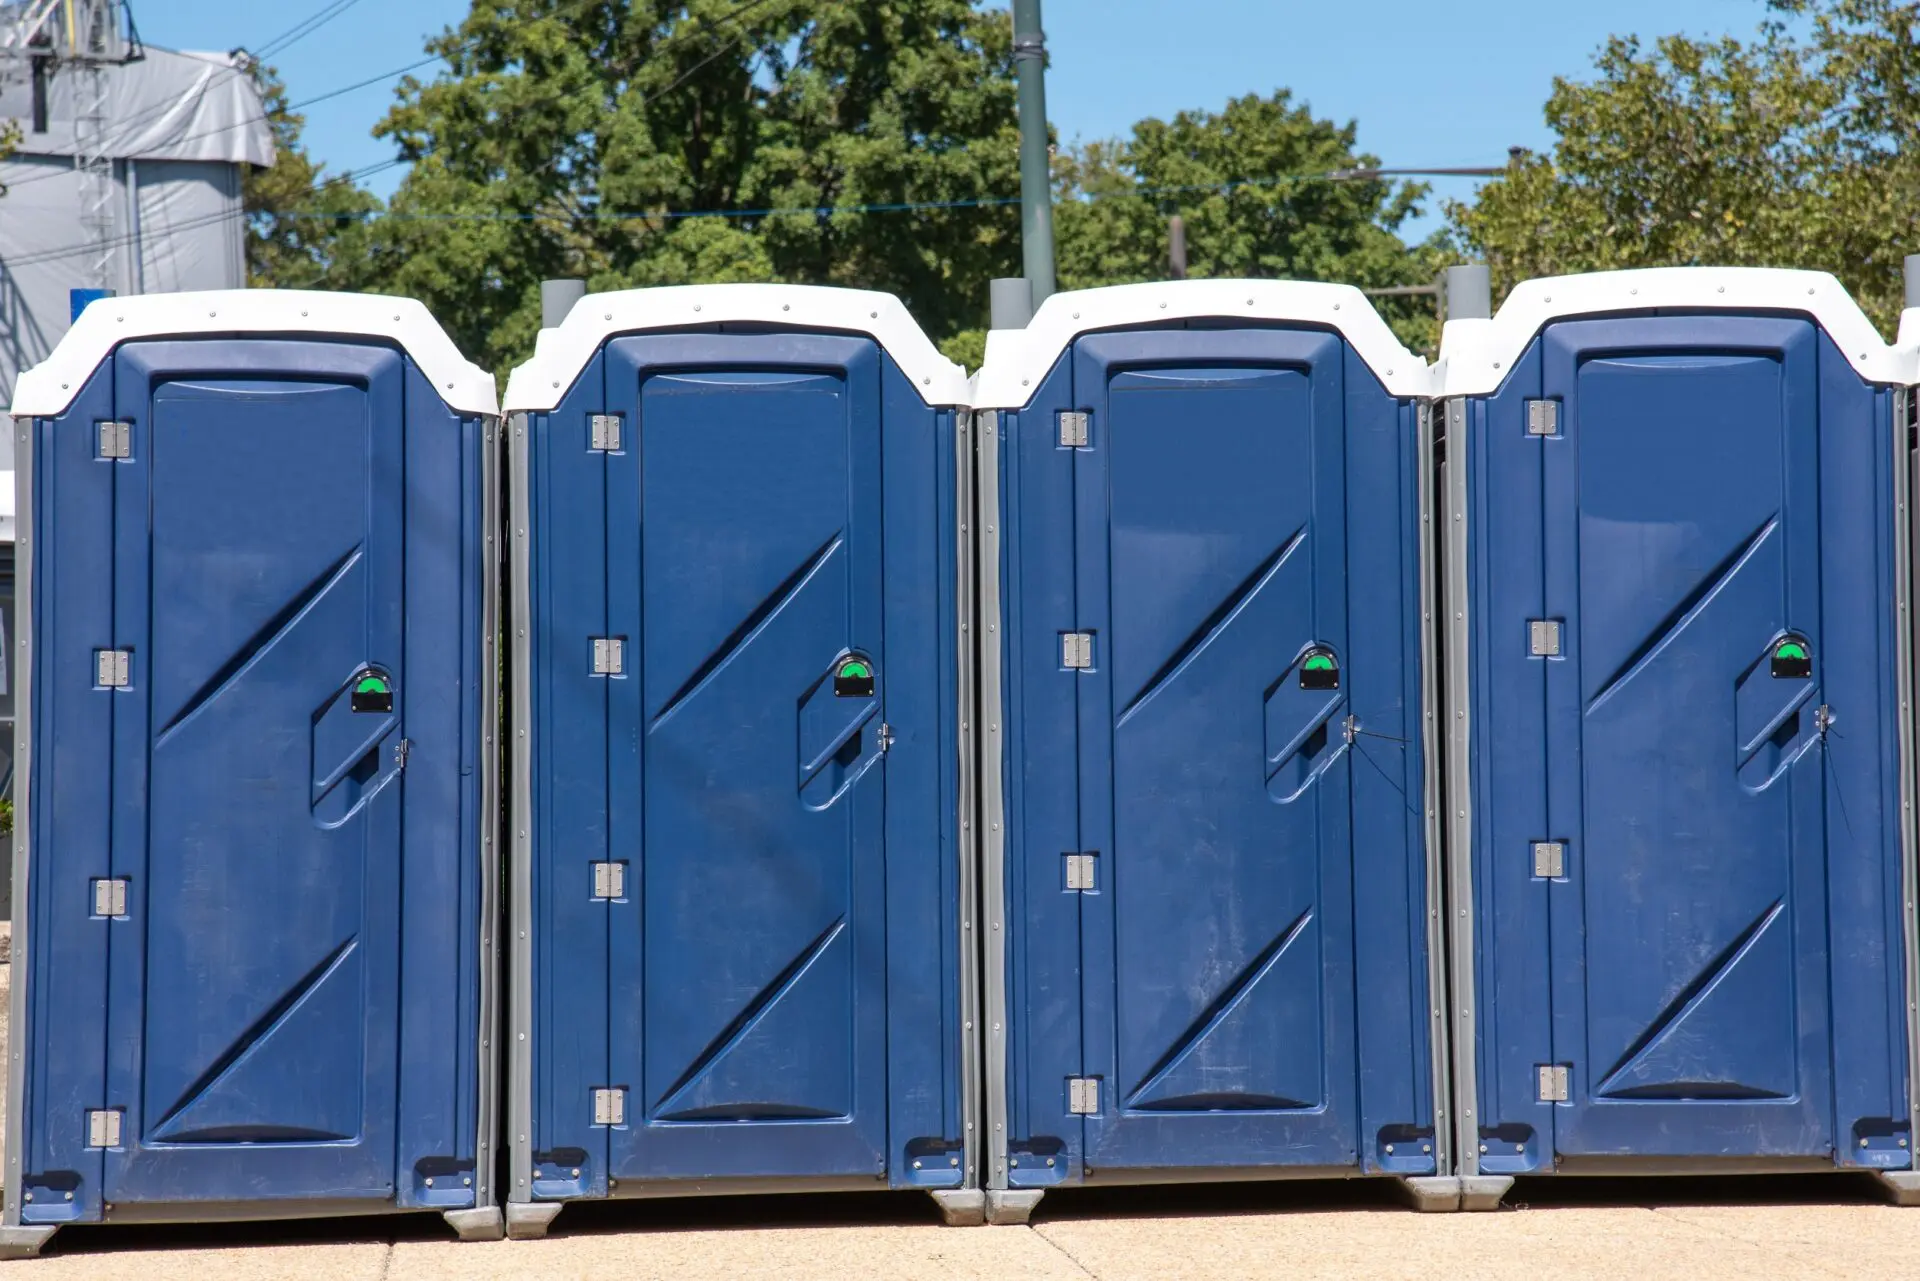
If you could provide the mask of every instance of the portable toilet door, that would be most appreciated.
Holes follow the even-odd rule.
[[[978,1218],[981,1196],[971,1175],[970,942],[962,936],[967,854],[959,825],[966,725],[959,646],[968,624],[957,481],[966,382],[889,295],[796,286],[697,286],[586,296],[511,377],[507,400],[514,457],[514,930],[516,938],[509,1233],[540,1235],[566,1199],[888,1187],[932,1191],[951,1216]]]
[[[1903,847],[1901,576],[1896,568],[1908,442],[1895,420],[1896,390],[1913,376],[1830,275],[1792,271],[1671,268],[1531,281],[1516,288],[1495,319],[1450,323],[1443,348],[1448,502],[1448,688],[1458,749],[1449,753],[1458,958],[1458,1149],[1472,1207],[1491,1208],[1517,1173],[1848,1169],[1874,1172],[1903,1199],[1920,1192],[1913,1169],[1912,849]]]
[[[984,639],[982,666],[989,1218],[1021,1222],[1050,1186],[1370,1174],[1397,1177],[1422,1208],[1456,1207],[1441,1106],[1436,847],[1427,834],[1421,475],[1417,426],[1429,373],[1351,286],[1206,280],[1056,294],[1025,330],[994,332],[976,388]]]
[[[492,1187],[491,862],[494,575],[489,567],[496,424],[491,376],[467,363],[416,301],[351,295],[239,291],[114,299],[89,308],[46,362],[22,378],[13,408],[20,482],[14,881],[18,889],[3,1249],[32,1253],[62,1224],[441,1210],[465,1236],[500,1235]]]

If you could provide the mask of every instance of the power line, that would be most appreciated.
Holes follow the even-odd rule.
[[[249,51],[257,58],[262,60],[280,53],[355,5],[360,0],[333,0],[321,9],[293,27],[266,41],[256,50]]]
[[[743,219],[795,216],[836,217],[1003,207],[1019,204],[1019,196],[933,201],[871,203],[848,205],[773,207],[750,209],[593,213],[588,221],[619,223],[655,221],[679,221],[708,218]],[[1215,184],[1194,184],[1085,194],[1086,202],[1114,199],[1137,199],[1204,192],[1228,192],[1249,187],[1325,182],[1372,181],[1377,170],[1338,169],[1328,171],[1234,180]],[[281,219],[450,222],[530,222],[556,219],[554,215],[531,213],[429,213],[386,209],[355,213],[312,210],[290,210],[270,215]],[[90,251],[94,243],[53,248],[5,261],[8,266],[30,265]],[[190,230],[224,221],[254,216],[251,211],[240,209],[202,216],[178,225],[173,230]],[[335,177],[328,182],[349,181],[406,162],[394,157]],[[120,247],[130,244],[138,237],[124,234],[112,242]],[[1432,169],[1410,169],[1395,171],[1410,174],[1434,173]]]
[[[1020,196],[966,198],[953,200],[681,211],[593,212],[585,220],[599,222],[671,221],[704,218],[747,219],[800,215],[831,216],[1001,207],[1020,204]],[[1233,180],[1219,183],[1137,188],[1120,191],[1086,193],[1078,199],[1089,203],[1112,199],[1139,199],[1200,193],[1225,194],[1245,188],[1325,182],[1375,181],[1382,170],[1342,169],[1327,171]],[[354,216],[369,220],[516,222],[551,220],[555,215],[536,213],[432,213],[397,210],[372,210]],[[291,211],[280,216],[330,218],[342,216],[331,213]],[[1431,169],[1405,169],[1390,172],[1411,175],[1439,173]]]

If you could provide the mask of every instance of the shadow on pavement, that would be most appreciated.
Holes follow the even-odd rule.
[[[1099,1188],[1079,1187],[1049,1191],[1034,1213],[1034,1222],[1112,1218],[1164,1218],[1342,1212],[1411,1213],[1388,1179],[1296,1180]],[[1519,1180],[1503,1202],[1502,1210],[1592,1207],[1670,1207],[1716,1205],[1886,1204],[1885,1199],[1871,1176],[1845,1174],[1733,1175],[1727,1176],[1580,1177],[1554,1176]]]

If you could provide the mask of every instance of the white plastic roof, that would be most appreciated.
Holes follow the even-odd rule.
[[[1025,329],[996,331],[990,335],[987,360],[974,381],[974,406],[983,409],[1012,409],[1024,405],[1061,355],[1080,335],[1100,330],[1199,318],[1311,324],[1338,331],[1393,395],[1415,397],[1429,394],[1430,374],[1426,362],[1403,346],[1357,287],[1324,283],[1250,280],[1189,280],[1108,287],[1057,294],[1046,300]]]
[[[1794,312],[1810,316],[1832,339],[1858,373],[1867,381],[1903,385],[1920,381],[1920,320],[1911,325],[1913,342],[1890,347],[1838,280],[1829,273],[1767,268],[1682,267],[1615,271],[1529,280],[1515,287],[1492,320],[1451,320],[1444,329],[1434,394],[1452,397],[1493,394],[1543,325],[1565,318],[1664,309]]]
[[[871,335],[892,358],[930,406],[967,405],[967,381],[962,369],[941,355],[897,298],[884,293],[824,287],[774,284],[720,284],[639,289],[587,295],[575,304],[563,324],[540,335],[533,358],[510,373],[504,403],[506,413],[553,410],[607,338],[626,333],[695,327],[730,322],[752,322]]]
[[[130,340],[167,337],[186,338],[225,335],[349,336],[385,339],[402,348],[432,383],[447,404],[460,413],[492,415],[498,411],[493,375],[466,361],[424,306],[416,300],[376,295],[308,291],[228,290],[107,298],[89,305],[48,358],[19,377],[11,412],[15,417],[52,417],[64,411],[90,375],[117,345]]]

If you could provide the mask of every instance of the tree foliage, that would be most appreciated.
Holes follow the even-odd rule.
[[[1920,4],[1895,0],[1773,0],[1772,9],[1795,22],[1769,21],[1751,41],[1664,37],[1648,47],[1633,37],[1616,37],[1598,53],[1593,81],[1556,80],[1545,114],[1557,138],[1551,155],[1521,157],[1507,175],[1486,185],[1472,204],[1453,203],[1448,214],[1462,241],[1491,264],[1498,293],[1531,276],[1655,265],[1752,265],[1815,268],[1836,273],[1879,323],[1890,326],[1899,308],[1901,256],[1920,245],[1920,203],[1911,199],[1920,171],[1912,140],[1920,134]]]
[[[275,162],[270,167],[249,169],[243,179],[243,202],[248,216],[247,271],[249,285],[257,287],[353,289],[374,287],[365,216],[379,207],[379,202],[349,180],[329,177],[307,154],[300,141],[304,118],[288,109],[284,87],[272,68],[256,63],[252,70],[264,101],[275,147]]]
[[[774,280],[879,288],[900,294],[936,336],[961,327],[986,279],[1010,271],[1018,255],[1017,212],[975,203],[1017,188],[1017,142],[1008,22],[966,0],[877,0],[823,6],[815,0],[477,0],[465,21],[429,43],[451,69],[432,83],[403,82],[398,103],[378,128],[413,165],[368,247],[388,288],[428,300],[466,349],[498,367],[525,355],[538,324],[538,281],[555,276],[583,276],[596,289],[703,281]],[[946,207],[890,211],[904,203]]]
[[[1168,271],[1169,219],[1179,213],[1186,224],[1189,277],[1242,277],[1334,281],[1366,286],[1395,286],[1430,282],[1438,264],[1432,249],[1409,249],[1396,232],[1417,210],[1425,188],[1378,179],[1338,176],[1379,165],[1377,158],[1356,151],[1356,127],[1317,118],[1284,89],[1268,97],[1252,95],[1230,100],[1220,112],[1186,111],[1165,122],[1151,117],[1135,125],[1129,138],[1075,147],[1057,164],[1059,277],[1063,288],[1164,279]],[[1432,338],[1433,306],[1425,299],[1381,298],[1381,311],[1411,345],[1425,346]]]
[[[21,133],[17,121],[10,119],[0,120],[0,161],[3,161],[13,154],[21,139]],[[5,185],[0,185],[0,195],[4,195],[6,190]]]

